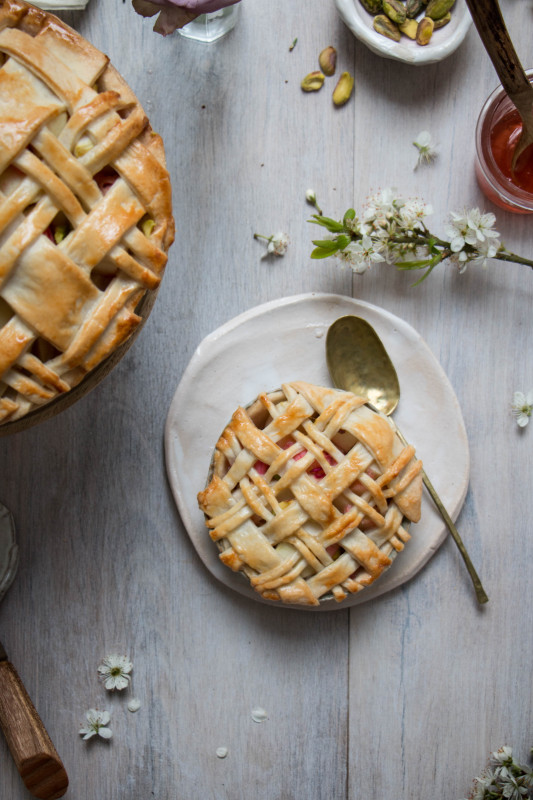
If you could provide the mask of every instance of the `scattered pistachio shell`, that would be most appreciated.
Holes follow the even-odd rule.
[[[383,12],[394,22],[399,25],[403,24],[406,19],[406,9],[401,0],[383,0]]]
[[[397,25],[387,16],[383,14],[375,16],[373,26],[375,31],[384,36],[398,42],[401,38],[401,34]]]
[[[442,18],[451,10],[456,0],[429,0],[425,14],[432,19],[435,20]]]
[[[399,26],[401,33],[405,34],[409,39],[415,40],[417,35],[418,23],[415,19],[407,19],[403,24]]]
[[[319,64],[323,73],[327,76],[333,76],[336,70],[337,52],[333,46],[329,46],[320,52],[319,59]]]
[[[343,72],[341,75],[333,93],[333,101],[336,106],[341,106],[348,102],[352,93],[354,85],[354,77],[348,72]]]
[[[434,27],[434,21],[428,17],[424,17],[418,24],[417,32],[416,37],[416,41],[419,45],[424,46],[428,44],[432,36]]]
[[[325,79],[325,75],[319,71],[315,71],[310,73],[302,80],[301,85],[302,90],[306,92],[311,92],[320,90],[322,87]]]

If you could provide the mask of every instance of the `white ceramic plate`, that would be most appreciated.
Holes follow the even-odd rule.
[[[226,585],[259,602],[280,605],[263,599],[251,588],[243,575],[231,571],[219,561],[217,547],[211,540],[196,501],[197,493],[204,488],[215,443],[235,409],[252,401],[260,392],[278,388],[284,381],[301,380],[321,385],[331,385],[325,358],[325,340],[328,327],[338,317],[349,314],[363,317],[376,329],[395,365],[401,385],[401,402],[394,416],[402,432],[415,446],[435,487],[453,519],[459,514],[467,491],[469,470],[469,449],[460,407],[446,375],[422,338],[410,325],[382,309],[348,297],[326,294],[307,294],[282,299],[253,308],[217,329],[201,342],[185,371],[170,406],[165,429],[165,447],[168,478],[184,525],[202,561],[212,574]],[[333,600],[321,603],[315,610],[341,609],[366,601],[402,584],[416,574],[446,538],[447,530],[428,496],[424,491],[421,522],[411,526],[412,539],[376,583],[338,604]]]
[[[421,46],[404,35],[399,43],[391,40],[376,32],[373,28],[373,15],[366,11],[359,0],[335,0],[335,4],[340,15],[343,20],[357,38],[363,42],[369,49],[379,55],[411,64],[418,65],[438,62],[453,53],[463,41],[469,29],[472,22],[465,0],[457,0],[452,10],[452,18],[448,25],[433,32],[429,45]]]

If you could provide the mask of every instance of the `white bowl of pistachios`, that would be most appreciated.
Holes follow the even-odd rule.
[[[444,59],[456,50],[463,41],[472,22],[465,0],[399,0],[335,0],[335,4],[342,19],[357,38],[378,55],[415,65],[434,63]]]

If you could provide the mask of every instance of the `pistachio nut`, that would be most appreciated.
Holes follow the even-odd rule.
[[[324,74],[319,71],[314,71],[305,76],[301,83],[301,87],[303,91],[308,92],[318,91],[322,88],[325,78]]]
[[[383,14],[375,16],[373,23],[374,30],[380,34],[398,42],[401,38],[401,34],[397,25],[387,16]]]
[[[434,21],[434,30],[440,29],[449,23],[451,19],[451,14],[449,11],[447,14],[437,20]]]
[[[399,26],[400,31],[410,39],[415,40],[417,35],[418,23],[415,19],[407,19],[403,24]]]
[[[406,5],[406,16],[410,19],[414,19],[419,16],[422,11],[424,7],[423,0],[407,0]]]
[[[426,9],[426,16],[434,20],[437,20],[445,16],[452,8],[456,0],[430,0]]]
[[[379,14],[382,10],[382,0],[360,0],[361,4],[368,12],[374,15]]]
[[[327,76],[331,76],[334,75],[336,69],[337,53],[336,49],[332,45],[322,50],[319,56],[319,64],[323,73]]]
[[[424,17],[418,24],[416,38],[416,42],[420,45],[424,46],[428,44],[432,36],[434,28],[434,21],[428,17]]]
[[[391,20],[399,25],[403,24],[406,19],[406,7],[401,0],[383,0],[383,11]]]
[[[348,72],[343,72],[338,81],[333,94],[333,101],[336,106],[341,106],[347,103],[351,96],[354,85],[354,77]]]

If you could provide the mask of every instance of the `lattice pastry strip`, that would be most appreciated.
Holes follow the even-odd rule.
[[[318,605],[321,599],[335,598],[338,602],[376,581],[410,538],[402,522],[419,520],[422,488],[421,462],[415,458],[413,446],[403,446],[387,418],[366,406],[364,400],[349,393],[300,382],[284,384],[281,390],[261,395],[248,409],[238,408],[216,444],[208,486],[197,496],[211,536],[221,550],[220,559],[231,569],[244,572],[261,596],[291,604]]]
[[[158,287],[174,232],[169,181],[161,138],[152,132],[140,103],[105,56],[57,18],[19,0],[0,0],[0,421],[13,420],[69,391],[131,335],[142,319],[136,312],[140,300]]]

